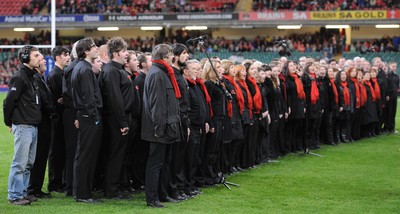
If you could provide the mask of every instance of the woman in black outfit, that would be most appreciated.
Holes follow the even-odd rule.
[[[341,132],[337,132],[336,123],[339,114],[338,109],[338,105],[339,101],[338,92],[335,82],[335,74],[339,71],[335,68],[330,67],[327,71],[325,84],[326,84],[327,89],[328,93],[328,101],[327,108],[325,108],[325,112],[327,116],[325,119],[327,119],[326,126],[326,133],[328,140],[327,144],[332,144],[332,143],[329,138],[329,135],[332,134],[333,145],[338,144],[339,142],[339,133]],[[329,123],[329,119],[331,119],[330,124]]]
[[[210,123],[210,130],[206,137],[206,141],[204,149],[204,153],[202,165],[202,169],[204,177],[204,185],[212,185],[218,182],[219,178],[218,174],[220,170],[217,168],[217,164],[218,155],[221,151],[222,136],[223,126],[223,118],[227,115],[226,108],[226,102],[225,90],[219,82],[219,80],[222,76],[221,63],[217,60],[211,60],[218,75],[218,77],[214,72],[211,67],[211,65],[208,61],[204,66],[203,71],[203,75],[208,93],[211,98],[211,104],[213,112],[213,117]]]
[[[320,65],[319,70],[317,81],[318,86],[320,90],[320,99],[322,99],[324,105],[322,107],[324,110],[322,114],[321,121],[320,132],[320,136],[321,142],[322,142],[329,145],[335,145],[333,140],[332,117],[332,109],[335,105],[335,100],[329,80],[327,73],[328,67],[324,65]]]
[[[319,148],[319,125],[320,125],[319,121],[321,118],[323,110],[323,101],[320,97],[320,94],[316,78],[317,77],[315,72],[316,70],[315,66],[313,62],[308,62],[305,67],[305,72],[302,79],[306,96],[306,125],[307,147],[313,149]]]
[[[351,103],[350,120],[348,125],[349,129],[350,136],[348,136],[350,141],[356,140],[360,139],[360,118],[361,96],[360,89],[358,83],[357,75],[359,70],[353,67],[350,67],[347,72],[349,87],[351,91]]]
[[[244,105],[244,100],[242,92],[240,88],[237,84],[235,78],[237,71],[235,67],[233,62],[228,60],[222,60],[221,63],[224,70],[224,82],[227,90],[232,96],[232,111],[231,122],[232,132],[231,136],[232,142],[228,144],[223,144],[223,147],[227,147],[223,150],[224,154],[225,167],[230,173],[239,171],[240,167],[238,170],[239,165],[235,157],[237,157],[237,151],[240,144],[243,144],[243,139],[244,139],[241,119],[241,115],[243,111]]]
[[[244,142],[240,148],[239,146],[239,151],[241,155],[240,158],[240,164],[241,168],[247,168],[252,167],[249,155],[250,153],[250,141],[251,137],[250,135],[252,126],[254,122],[253,117],[253,101],[249,90],[245,81],[247,75],[245,65],[236,65],[237,72],[236,77],[236,81],[240,88],[243,94],[244,100],[244,108],[242,114],[242,122],[244,138]]]
[[[302,82],[296,72],[296,68],[294,62],[288,61],[284,67],[284,72],[286,76],[287,105],[289,113],[288,120],[286,124],[285,129],[286,133],[287,149],[292,152],[303,149],[307,149],[307,147],[303,145],[300,145],[300,139],[296,136],[299,131],[301,120],[305,118],[305,101],[306,97],[303,86]]]
[[[363,81],[365,87],[364,87],[362,92],[362,96],[365,101],[365,104],[363,109],[361,112],[362,136],[365,137],[370,137],[375,136],[375,130],[374,130],[379,120],[378,115],[377,106],[376,104],[378,100],[374,89],[372,85],[370,80],[371,76],[370,72],[364,72]]]
[[[267,75],[265,82],[267,89],[267,100],[271,122],[269,131],[270,153],[269,159],[276,159],[280,154],[279,147],[280,149],[280,140],[278,131],[279,125],[279,120],[282,120],[285,110],[283,102],[283,98],[281,89],[281,85],[280,81],[279,76],[281,68],[276,65],[271,67],[271,75],[270,77]]]
[[[267,99],[268,94],[267,87],[265,84],[266,77],[271,75],[271,68],[267,65],[263,65],[258,68],[258,74],[256,79],[257,81],[257,85],[261,93],[262,105],[261,111],[258,118],[259,122],[259,131],[257,137],[256,160],[256,164],[261,164],[259,163],[267,162],[269,154],[269,122],[270,124],[269,109]]]
[[[339,71],[337,74],[335,82],[338,92],[339,101],[338,106],[339,115],[336,124],[339,130],[340,142],[344,143],[348,143],[348,137],[350,134],[348,131],[347,125],[348,125],[350,119],[351,101],[351,89],[348,87],[347,76],[345,71]]]

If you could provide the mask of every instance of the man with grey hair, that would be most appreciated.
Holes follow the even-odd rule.
[[[168,181],[168,168],[171,158],[171,144],[180,141],[181,135],[179,105],[179,99],[181,96],[178,84],[175,77],[173,68],[171,67],[173,55],[171,46],[164,44],[158,44],[152,51],[153,64],[146,76],[145,81],[143,95],[142,133],[142,139],[150,142],[149,155],[146,168],[145,184],[146,199],[147,205],[156,208],[161,208],[166,207],[159,201],[168,201],[167,189]]]

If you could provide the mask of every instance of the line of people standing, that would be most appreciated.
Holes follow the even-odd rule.
[[[377,135],[386,132],[393,133],[399,85],[396,63],[384,64],[380,58],[374,58],[372,67],[368,61],[360,59],[325,62],[303,57],[297,62],[289,61],[284,57],[266,64],[253,60],[246,60],[238,65],[226,59],[190,60],[187,47],[182,44],[167,45],[163,44],[157,45],[151,54],[128,51],[126,42],[121,37],[114,37],[99,49],[91,38],[82,39],[75,43],[70,57],[68,48],[55,47],[51,53],[57,64],[45,81],[43,74],[46,66],[43,57],[35,46],[26,46],[20,50],[19,57],[23,65],[10,81],[9,92],[3,106],[5,124],[11,127],[14,135],[15,153],[10,173],[8,198],[12,204],[25,205],[44,197],[51,197],[42,190],[47,160],[49,174],[48,191],[64,192],[80,203],[98,203],[102,201],[93,197],[93,191],[102,191],[107,199],[130,199],[134,190],[145,189],[147,206],[161,208],[165,206],[162,202],[177,203],[201,194],[200,188],[224,182],[224,175],[245,170],[287,154],[300,151],[307,153],[324,143],[334,145]]]

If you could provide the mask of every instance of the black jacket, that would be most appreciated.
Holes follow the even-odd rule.
[[[74,109],[74,107],[72,97],[72,90],[71,79],[73,70],[79,61],[80,60],[76,59],[72,61],[66,69],[64,75],[63,74],[62,89],[63,99],[64,107],[67,108]]]
[[[175,73],[175,77],[177,81],[181,95],[181,98],[179,98],[179,104],[181,121],[184,126],[184,128],[188,128],[190,123],[190,121],[188,118],[188,113],[190,104],[189,95],[189,89],[187,81],[183,75],[182,74],[181,70],[174,67],[173,68]]]
[[[283,102],[283,98],[280,87],[274,87],[272,80],[270,78],[266,78],[265,83],[265,84],[267,91],[267,102],[268,104],[271,121],[274,121],[279,119],[279,114],[283,115],[286,110],[284,107]]]
[[[388,74],[387,83],[388,81],[387,95],[390,96],[392,97],[390,98],[397,97],[397,91],[399,88],[399,76],[395,73],[393,71],[389,71]]]
[[[39,88],[41,104],[41,108],[42,118],[41,122],[40,127],[49,127],[50,125],[50,119],[56,117],[56,106],[55,108],[53,97],[50,91],[50,90],[45,82],[43,77],[39,73],[35,73],[34,78]]]
[[[83,115],[86,115],[90,117],[96,117],[98,120],[100,116],[101,118],[100,111],[103,105],[99,86],[98,81],[94,74],[92,70],[92,65],[85,60],[80,60],[73,70],[71,79],[72,93],[72,97],[75,109]]]
[[[312,81],[318,81],[307,74],[304,74],[302,78],[303,85],[305,94],[306,94],[306,105],[305,103],[306,109],[306,116],[309,118],[317,118],[321,116],[322,109],[323,105],[323,99],[321,99],[321,94],[320,89],[317,84],[317,86],[320,93],[319,99],[317,100],[315,104],[312,104],[311,101],[311,93]]]
[[[191,83],[190,81],[186,81],[188,82],[189,90],[189,96],[190,106],[188,113],[190,121],[191,121],[190,126],[199,129],[203,127],[206,121],[206,103],[205,98],[203,94],[199,85]]]
[[[212,121],[215,120],[222,120],[226,115],[226,100],[224,90],[221,86],[216,84],[211,81],[207,80],[206,82],[205,80],[205,85],[209,94],[211,98],[211,104],[214,115],[213,119],[210,124],[210,128],[213,128],[214,126]]]
[[[305,118],[305,114],[304,109],[306,104],[305,100],[301,99],[298,98],[297,88],[295,82],[294,78],[290,76],[286,77],[286,85],[287,99],[287,103],[288,109],[289,107],[291,111],[289,115],[288,119],[301,119]]]
[[[380,87],[381,95],[381,99],[385,100],[387,95],[388,85],[388,78],[384,71],[381,69],[379,69],[379,71],[377,75],[378,83]]]
[[[144,84],[146,76],[146,74],[142,72],[139,73],[139,74],[134,80],[135,87],[138,91],[138,96],[139,96],[137,100],[141,101],[140,102],[140,110],[139,108],[140,115],[142,114],[143,110],[143,96]]]
[[[22,124],[31,125],[37,125],[41,122],[40,99],[39,88],[37,82],[34,81],[34,77],[35,71],[23,65],[14,75],[11,79],[9,83],[9,90],[7,95],[3,103],[3,109],[4,119],[5,125],[10,126],[13,124],[18,125]]]
[[[111,60],[110,62],[103,66],[102,73],[100,74],[99,81],[102,97],[104,104],[103,111],[104,115],[112,115],[116,119],[118,123],[120,128],[128,127],[128,123],[131,111],[133,110],[133,104],[135,99],[133,82],[131,81],[131,77],[128,72],[124,70],[124,65]]]
[[[63,97],[62,91],[63,75],[63,70],[57,66],[56,65],[50,73],[47,79],[47,84],[50,91],[53,97],[53,103],[56,104],[58,112],[62,114],[63,108],[64,108],[62,104],[58,103],[58,99]]]
[[[377,122],[379,121],[377,105],[376,104],[376,100],[374,103],[372,96],[371,91],[369,86],[365,85],[363,86],[365,87],[367,94],[367,99],[365,103],[364,107],[361,108],[361,123],[365,125],[375,122]]]
[[[169,144],[180,140],[181,136],[179,109],[179,102],[175,95],[174,89],[170,79],[169,78],[165,67],[154,62],[153,65],[146,76],[144,87],[143,96],[142,128],[142,139],[151,142]]]

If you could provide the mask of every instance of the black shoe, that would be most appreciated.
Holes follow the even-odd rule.
[[[36,197],[37,198],[51,198],[51,194],[50,193],[46,193],[41,191],[40,192],[32,193],[30,194]],[[72,196],[72,193],[71,194]]]
[[[24,198],[20,198],[20,199],[13,200],[9,200],[9,203],[13,205],[18,205],[22,206],[26,205],[30,205],[31,202],[28,200]]]
[[[31,202],[36,202],[38,199],[33,195],[28,195],[24,197],[24,199],[29,200]]]
[[[147,202],[147,206],[149,206],[155,208],[165,208],[165,207],[161,202],[157,200],[158,201]]]
[[[49,187],[48,190],[50,192],[64,193],[64,188],[58,187],[60,188],[53,187]]]
[[[88,198],[90,199],[80,199],[76,198],[76,200],[75,198],[76,202],[87,203],[102,203],[102,201],[98,199]]]
[[[187,200],[187,198],[183,197],[180,195],[175,195],[171,196],[172,199],[180,201]]]
[[[106,196],[107,199],[120,200],[128,200],[133,198],[129,195],[120,194],[118,195],[110,196]]]
[[[172,198],[167,196],[165,199],[160,199],[161,202],[175,203],[179,203],[181,201],[177,200],[176,200]]]

